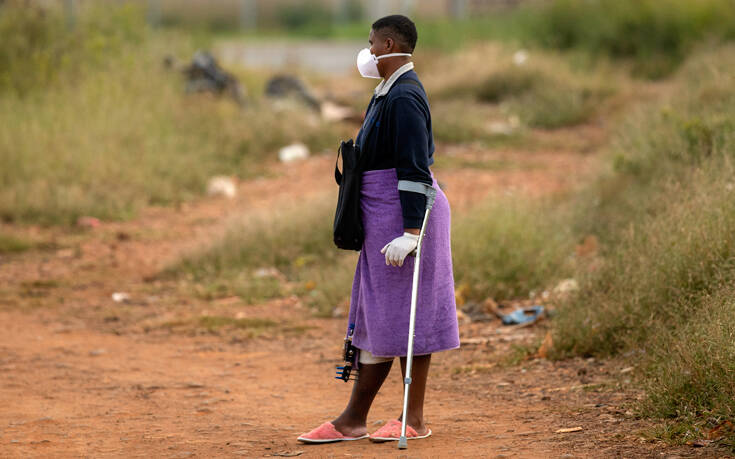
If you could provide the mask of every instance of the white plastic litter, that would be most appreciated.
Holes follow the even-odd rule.
[[[321,115],[324,120],[334,122],[341,121],[354,116],[354,111],[349,107],[341,106],[329,101],[326,101],[321,104]]]
[[[282,162],[287,163],[308,158],[309,154],[309,151],[307,146],[301,143],[295,143],[282,148],[281,148],[278,153],[279,160]]]
[[[124,292],[114,292],[111,296],[113,301],[117,303],[129,302],[130,300],[130,296],[128,293]]]
[[[236,195],[236,186],[235,182],[231,177],[223,176],[215,176],[210,179],[207,186],[207,194],[210,196],[223,196],[229,198],[234,198]]]
[[[513,63],[517,66],[521,66],[525,64],[527,62],[528,58],[528,54],[526,50],[520,50],[516,52],[515,52],[513,56]]]
[[[578,283],[575,279],[571,278],[567,279],[561,281],[554,289],[554,293],[560,294],[564,294],[578,291],[579,287]]]

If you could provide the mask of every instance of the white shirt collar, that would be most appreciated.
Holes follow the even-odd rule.
[[[384,96],[388,93],[392,86],[395,82],[400,76],[414,68],[414,62],[408,62],[394,71],[392,75],[387,80],[383,80],[379,83],[375,89],[375,94],[376,98]]]

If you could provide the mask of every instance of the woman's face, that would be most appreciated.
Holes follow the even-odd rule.
[[[385,54],[392,53],[394,44],[393,39],[385,37],[371,29],[368,39],[370,46],[370,52],[377,57]],[[385,73],[382,68],[383,60],[378,60],[378,69],[381,76]]]
[[[377,41],[375,32],[371,28],[368,39],[370,46],[370,50],[371,54],[378,56],[378,55],[382,54],[377,51],[377,45],[376,41]]]
[[[394,41],[391,37],[387,37],[380,33],[376,33],[375,31],[371,29],[368,39],[370,46],[370,52],[376,56],[396,52],[399,50],[394,50],[395,45]]]

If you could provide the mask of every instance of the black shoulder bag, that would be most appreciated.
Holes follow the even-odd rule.
[[[339,193],[333,228],[334,242],[339,249],[361,251],[364,239],[364,229],[361,217],[360,200],[361,182],[365,159],[351,138],[348,142],[342,141],[338,150],[337,161],[335,168],[335,179],[339,187]],[[398,84],[410,84],[420,87],[419,83],[412,79],[403,79],[395,82],[394,86]],[[386,101],[380,107],[378,120],[382,119]],[[343,172],[339,171],[338,165],[340,153],[343,160]]]
[[[341,152],[343,163],[343,173],[339,171],[338,164],[335,165],[335,179],[339,187],[339,193],[333,228],[335,244],[338,248],[348,250],[361,250],[364,238],[364,231],[360,211],[360,193],[362,169],[360,163],[362,158],[358,148],[351,139],[346,142],[342,141],[338,150],[337,163]]]

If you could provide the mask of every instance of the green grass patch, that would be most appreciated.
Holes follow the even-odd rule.
[[[171,330],[202,330],[206,332],[215,334],[227,330],[237,333],[244,333],[246,337],[253,338],[261,335],[269,331],[279,329],[279,324],[275,321],[265,318],[234,318],[226,316],[212,315],[204,315],[197,318],[175,320],[163,323],[160,327]]]
[[[526,67],[514,66],[492,74],[476,89],[476,97],[481,100],[492,103],[498,103],[509,98],[521,96],[543,85],[549,84],[548,77],[537,69],[530,69]]]
[[[221,328],[226,327],[241,329],[247,329],[253,331],[267,329],[277,326],[273,320],[261,318],[242,318],[238,319],[224,316],[201,316],[197,322],[199,326],[209,331],[216,331]]]
[[[144,206],[176,204],[200,195],[205,191],[207,181],[216,174],[246,178],[261,174],[275,160],[278,149],[295,141],[305,142],[313,152],[335,147],[335,139],[346,136],[346,126],[324,123],[310,113],[293,110],[276,111],[270,104],[257,98],[244,110],[229,100],[210,96],[185,94],[183,78],[178,72],[167,71],[161,63],[166,54],[190,55],[194,48],[185,36],[148,33],[141,18],[141,30],[136,40],[119,38],[113,52],[107,48],[99,51],[104,58],[76,73],[78,66],[53,66],[53,82],[47,79],[21,88],[9,83],[0,87],[3,92],[0,98],[0,218],[7,221],[49,224],[71,224],[80,216],[88,215],[104,219],[128,219]],[[63,28],[59,33],[78,33],[86,36],[106,24],[97,13],[83,9],[74,30]],[[45,15],[25,20],[26,34],[52,27],[45,18],[53,15],[53,8]],[[0,25],[14,19],[13,8],[4,5]],[[12,65],[12,76],[24,77],[36,71]],[[40,53],[56,49],[45,41],[36,45]],[[74,58],[86,63],[93,58],[85,54]],[[27,65],[47,66],[31,59]],[[14,45],[2,42],[0,49]],[[246,81],[260,81],[254,76]]]
[[[466,63],[467,67],[464,71],[452,70],[440,80],[429,79],[429,83],[435,87],[431,97],[438,101],[433,105],[435,114],[438,139],[448,141],[473,137],[479,139],[491,137],[493,129],[487,118],[510,121],[515,120],[524,126],[551,129],[577,125],[588,121],[604,110],[606,101],[617,91],[618,82],[614,71],[597,67],[574,68],[567,56],[529,54],[524,63],[516,65],[508,53],[489,47],[488,52],[495,54],[490,64],[478,63],[469,52],[465,63],[458,57],[447,61],[445,65]],[[516,126],[509,126],[508,134],[495,137],[518,138],[523,132]]]
[[[581,290],[560,306],[555,320],[554,349],[560,356],[573,354],[604,356],[624,354],[642,365],[642,384],[648,396],[638,407],[643,415],[673,419],[673,423],[657,434],[675,442],[706,438],[708,430],[735,420],[735,370],[733,366],[735,326],[732,297],[735,274],[735,130],[735,48],[730,47],[703,54],[685,65],[677,76],[671,98],[660,106],[643,110],[622,126],[612,150],[611,166],[577,201],[577,215],[572,218],[575,233],[596,235],[602,241],[601,260],[593,272],[578,272]],[[722,428],[723,442],[732,445],[735,433]]]
[[[648,368],[646,386],[649,395],[641,407],[641,412],[646,415],[667,418],[676,418],[687,428],[667,432],[670,441],[683,442],[712,435],[707,433],[721,426],[720,433],[714,437],[720,437],[731,446],[735,448],[735,428],[727,424],[735,419],[735,303],[735,290],[729,282],[719,290],[702,298],[696,311],[685,324],[675,330],[663,329],[653,338],[652,357],[653,364]]]
[[[451,156],[445,154],[436,159],[431,168],[435,170],[456,169],[465,169],[482,170],[499,171],[515,169],[522,167],[510,160],[506,159],[491,159],[479,157]]]
[[[208,298],[238,295],[247,303],[255,303],[292,294],[298,295],[320,315],[330,315],[335,307],[345,302],[349,296],[355,267],[355,253],[337,250],[332,239],[332,229],[335,200],[330,196],[291,206],[284,206],[273,210],[268,214],[249,217],[247,221],[235,225],[222,240],[184,258],[168,269],[164,275],[174,276],[185,279]]]
[[[462,290],[469,301],[481,301],[488,297],[498,300],[527,297],[531,291],[541,289],[553,285],[553,281],[567,277],[573,268],[571,235],[565,229],[561,215],[553,212],[553,207],[542,203],[527,203],[520,200],[504,197],[493,197],[472,209],[468,215],[456,217],[452,227],[453,253],[453,266],[457,288]]]
[[[93,71],[115,59],[123,48],[139,44],[145,39],[146,33],[144,11],[133,4],[111,7],[86,3],[79,7],[79,13],[73,23],[64,15],[61,5],[38,5],[19,0],[7,0],[0,5],[0,36],[4,37],[0,45],[0,90],[23,94],[67,80],[73,80]]]
[[[419,50],[434,49],[448,51],[461,49],[477,42],[500,40],[548,49],[581,51],[595,58],[612,58],[626,63],[634,74],[650,78],[660,78],[668,75],[702,42],[719,42],[735,39],[735,11],[730,0],[552,0],[547,2],[530,2],[518,8],[499,9],[488,15],[474,15],[466,20],[430,19],[417,18]],[[231,11],[227,16],[230,25],[209,26],[205,24],[191,27],[208,29],[217,34],[235,35],[255,39],[288,37],[294,39],[306,37],[352,40],[366,40],[372,22],[355,21],[360,14],[351,15],[349,20],[338,23],[331,18],[330,12],[320,11],[318,5],[287,7],[273,20],[263,22],[258,29],[243,33],[236,32],[233,27],[236,11]]]
[[[23,252],[31,249],[34,245],[33,243],[25,239],[17,237],[12,235],[0,233],[0,254],[17,253]]]
[[[580,50],[594,57],[611,58],[627,62],[635,74],[650,78],[669,76],[699,43],[710,41],[718,42],[735,38],[735,9],[729,0],[552,0],[547,2],[530,2],[518,8],[499,9],[491,14],[471,17],[460,21],[444,19],[417,19],[419,49],[457,50],[479,41],[502,40],[555,50]],[[292,18],[299,18],[297,26],[286,27],[287,22],[265,24],[262,29],[246,34],[254,37],[273,36],[312,37],[357,40],[366,40],[371,22],[324,23],[325,14],[313,14],[314,8],[308,7]]]
[[[611,95],[613,91],[607,88],[597,87],[587,84],[577,84],[569,80],[559,80],[547,84],[535,86],[527,92],[514,98],[512,102],[513,110],[517,112],[522,120],[530,126],[539,128],[552,129],[577,125],[588,121],[599,111],[600,107],[607,97]]]
[[[541,343],[541,339],[536,339],[534,343],[518,344],[513,343],[507,353],[502,358],[500,365],[506,367],[514,367],[520,365],[525,361],[531,358],[536,354]]]
[[[489,147],[524,145],[528,142],[525,131],[519,123],[511,126],[509,121],[505,120],[506,116],[496,107],[488,104],[478,104],[474,100],[462,99],[440,101],[432,106],[432,131],[435,141],[443,143],[478,144]],[[507,131],[495,132],[492,126],[493,120],[503,125],[507,125]]]
[[[593,54],[631,60],[635,73],[654,78],[665,76],[677,67],[699,41],[706,39],[731,39],[735,37],[735,10],[730,0],[702,0],[696,1],[678,0],[554,0],[537,9],[528,11],[523,28],[529,39],[543,46],[558,49],[583,49]]]
[[[21,283],[22,288],[35,289],[51,289],[60,287],[61,285],[59,281],[51,279],[46,279],[44,280],[40,280],[28,281]]]

